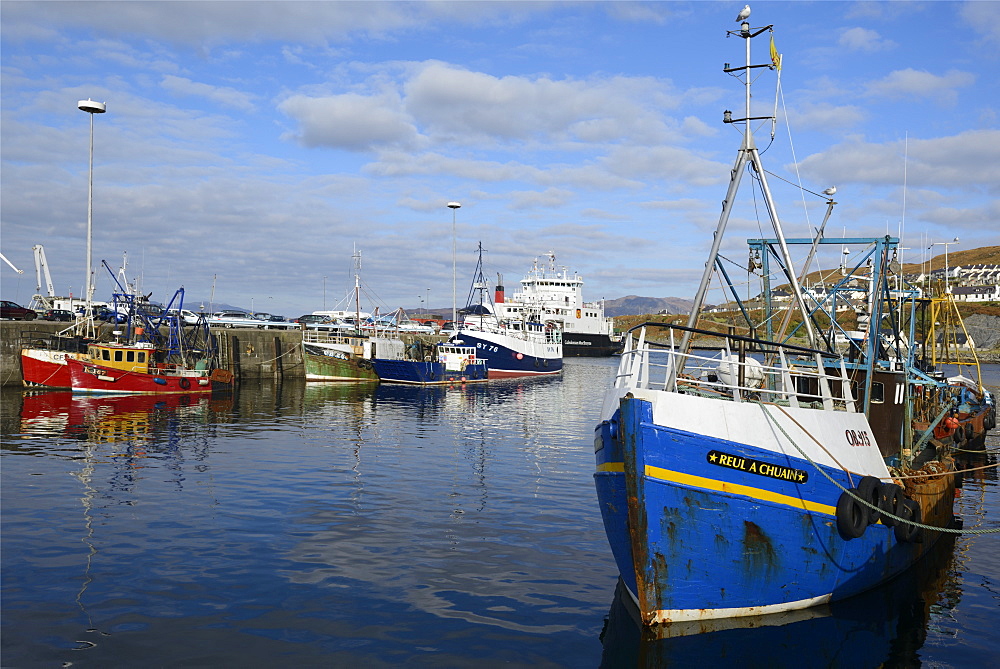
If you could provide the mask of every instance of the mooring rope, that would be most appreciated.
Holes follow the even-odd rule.
[[[767,403],[755,401],[761,408],[766,418],[772,422],[792,445],[810,464],[833,484],[862,504],[898,522],[928,530],[956,534],[970,534],[979,535],[1000,533],[1000,527],[989,529],[959,529],[933,526],[899,517],[882,509],[853,493],[838,482],[806,454],[791,437],[784,428],[766,408]],[[795,420],[779,405],[774,405],[793,421]],[[811,434],[800,425],[801,429],[815,441]],[[933,476],[941,474],[929,474],[926,476]],[[944,472],[944,474],[950,474],[955,472]]]
[[[260,364],[267,364],[276,361],[281,358],[292,353],[297,348],[293,347],[287,350],[283,353],[271,359],[261,361]]]

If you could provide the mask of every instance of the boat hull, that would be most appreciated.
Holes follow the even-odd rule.
[[[69,389],[72,385],[69,368],[66,362],[67,357],[86,358],[85,354],[56,350],[27,348],[21,350],[21,360],[23,384],[28,387],[39,387]]]
[[[89,393],[131,393],[154,394],[177,393],[207,393],[213,390],[213,381],[208,371],[190,370],[162,371],[158,373],[139,373],[117,369],[75,359],[67,359],[73,392]]]
[[[907,568],[928,549],[940,532],[924,532],[920,542],[898,540],[894,528],[878,523],[868,525],[860,537],[846,540],[838,530],[837,503],[843,491],[831,479],[848,489],[857,484],[861,474],[850,477],[840,468],[812,462],[777,449],[655,424],[651,402],[627,395],[620,400],[620,409],[598,427],[594,442],[597,456],[596,488],[607,535],[622,579],[637,603],[645,624],[702,620],[764,614],[801,609],[851,596],[876,586]],[[954,491],[953,475],[947,474],[920,484],[907,483],[907,492],[920,503],[925,523],[937,526],[949,525]],[[842,433],[849,416],[865,421],[862,415],[816,412],[818,421],[834,421],[830,431]],[[746,434],[758,434],[758,426],[743,424]],[[864,473],[885,477],[875,467]],[[812,428],[822,437],[822,425]]]
[[[576,333],[567,331],[563,333],[563,340],[562,345],[564,357],[608,357],[621,351],[622,341],[613,341],[609,335],[593,333]]]
[[[303,343],[303,358],[305,369],[305,376],[307,381],[378,381],[378,376],[374,369],[371,361],[349,353]]]
[[[468,365],[464,370],[448,370],[443,362],[378,359],[372,360],[375,371],[382,382],[421,385],[452,385],[458,383],[474,383],[487,381],[489,377],[487,365],[483,364]]]
[[[560,343],[550,343],[520,338],[502,333],[468,330],[463,330],[451,339],[475,346],[477,358],[487,361],[490,379],[532,376],[545,376],[559,374],[562,369],[562,348]]]

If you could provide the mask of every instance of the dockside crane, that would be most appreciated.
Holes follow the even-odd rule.
[[[15,266],[7,257],[0,253],[0,258],[16,272],[23,275],[24,271]]]
[[[32,247],[36,271],[36,294],[32,297],[31,308],[37,310],[46,310],[54,308],[52,300],[55,296],[54,288],[44,250],[43,245],[36,245]],[[44,272],[47,295],[42,295],[42,278]]]

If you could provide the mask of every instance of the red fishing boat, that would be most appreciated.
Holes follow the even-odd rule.
[[[66,362],[67,358],[85,358],[86,354],[77,350],[71,350],[75,338],[51,337],[46,345],[35,342],[20,348],[23,384],[28,387],[67,388],[71,387],[69,368]]]
[[[219,384],[228,384],[232,379],[232,373],[223,369],[211,369],[208,359],[198,360],[193,367],[163,361],[166,353],[147,342],[113,343],[93,343],[89,345],[86,358],[70,358],[66,360],[74,392],[102,393],[142,393],[146,394],[211,392]]]

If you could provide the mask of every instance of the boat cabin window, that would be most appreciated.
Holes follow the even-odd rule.
[[[119,350],[116,350],[114,356],[114,361],[119,362],[123,361],[123,351]]]
[[[880,382],[873,382],[871,390],[871,401],[874,403],[884,403],[884,384]]]
[[[102,359],[105,360],[110,361],[111,357],[110,356],[110,351],[107,349],[102,349]]]

